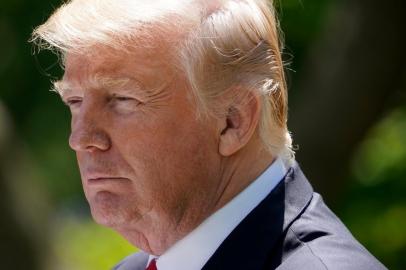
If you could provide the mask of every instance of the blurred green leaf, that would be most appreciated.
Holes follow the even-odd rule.
[[[137,250],[120,236],[112,230],[103,227],[96,224],[91,220],[65,217],[55,224],[54,229],[54,251],[56,255],[56,259],[53,263],[58,267],[50,269],[83,270],[92,270],[109,269],[125,257]]]

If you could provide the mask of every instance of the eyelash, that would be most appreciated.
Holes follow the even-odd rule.
[[[115,96],[115,95],[111,98],[114,100],[120,101],[124,101],[135,100],[134,98],[123,96]]]
[[[82,99],[80,98],[70,98],[72,99],[68,99],[65,103],[68,107],[69,105],[69,107],[82,102]]]
[[[111,98],[112,101],[121,102],[132,102],[136,104],[137,106],[143,103],[139,100],[133,97],[125,96],[113,95]]]

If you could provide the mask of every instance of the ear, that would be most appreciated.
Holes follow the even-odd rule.
[[[224,156],[231,156],[245,146],[251,139],[257,127],[259,120],[261,105],[259,97],[251,93],[249,93],[246,97],[232,104],[228,108],[228,112],[225,117],[221,119],[222,123],[219,145],[219,153]]]

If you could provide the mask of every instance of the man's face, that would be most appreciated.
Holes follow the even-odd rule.
[[[97,222],[114,228],[120,231],[133,230],[148,234],[148,230],[153,230],[156,237],[163,236],[165,232],[174,229],[181,230],[189,225],[183,223],[199,223],[215,202],[216,191],[220,168],[217,133],[213,120],[200,120],[196,118],[196,107],[191,100],[185,81],[173,73],[165,56],[154,50],[143,50],[129,54],[98,49],[96,48],[91,55],[67,55],[61,97],[69,105],[72,115],[70,145],[76,152],[85,194],[91,208],[92,215]]]

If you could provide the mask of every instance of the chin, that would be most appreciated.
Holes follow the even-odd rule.
[[[122,219],[120,216],[110,213],[106,213],[105,211],[101,211],[97,209],[91,208],[91,212],[93,220],[98,224],[101,225],[108,227],[114,227],[118,226],[123,223]]]
[[[125,203],[119,195],[105,191],[101,192],[98,192],[94,197],[89,200],[90,207],[92,216],[95,222],[101,225],[109,227],[117,227],[134,222],[134,220],[138,215],[133,206],[132,207]]]

